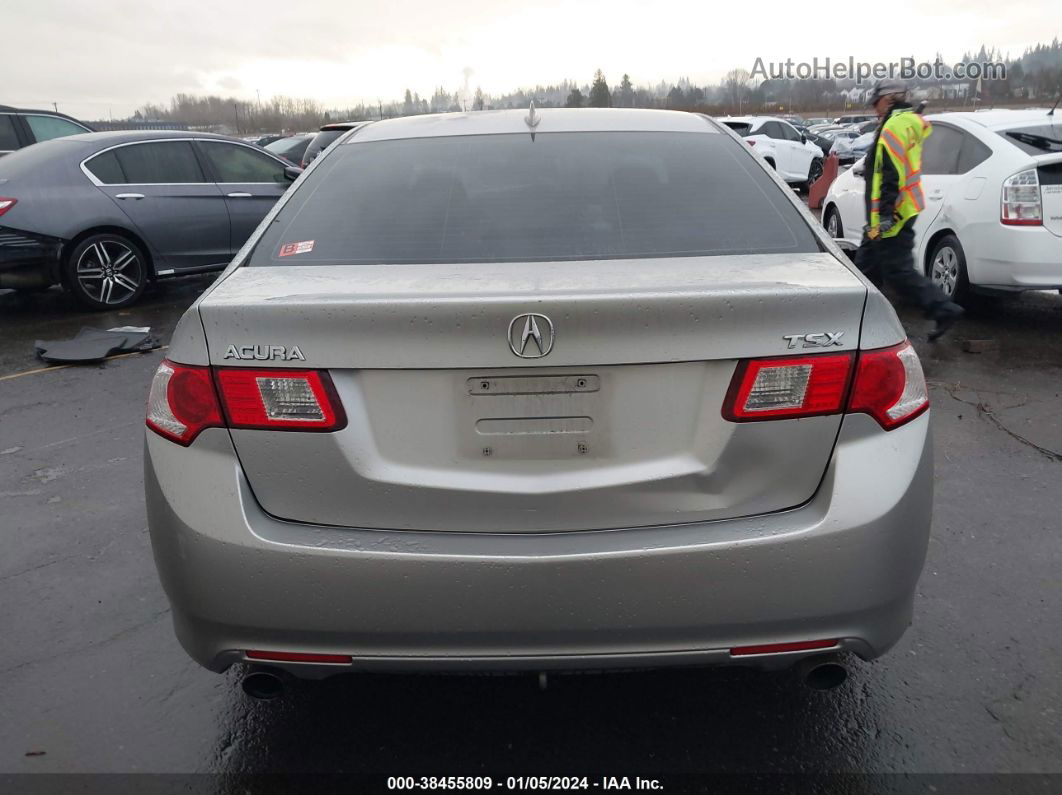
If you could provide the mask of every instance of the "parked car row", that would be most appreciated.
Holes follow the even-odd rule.
[[[943,292],[960,303],[974,292],[996,294],[1026,290],[1062,289],[1062,121],[1045,110],[1011,110],[938,114],[927,116],[934,128],[923,148],[922,183],[927,205],[915,220],[916,262]],[[823,203],[823,223],[832,237],[859,242],[866,219],[864,199],[865,161],[861,160],[834,181]]]

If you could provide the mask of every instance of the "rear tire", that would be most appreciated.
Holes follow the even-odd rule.
[[[823,224],[828,234],[831,238],[844,238],[844,233],[843,227],[839,213],[834,206],[829,206],[826,211]]]
[[[807,181],[803,183],[801,187],[804,192],[810,192],[811,185],[822,176],[824,166],[822,158],[814,158],[809,166],[808,177]]]
[[[131,305],[139,299],[145,288],[148,276],[148,260],[140,246],[125,236],[113,233],[93,234],[81,241],[71,252],[64,265],[64,282],[77,301],[87,308],[97,311],[113,310]]]
[[[970,301],[970,292],[965,255],[961,244],[956,236],[949,234],[943,237],[936,243],[926,266],[926,275],[945,295],[949,300],[964,304]]]

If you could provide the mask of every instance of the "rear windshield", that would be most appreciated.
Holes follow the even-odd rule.
[[[440,137],[344,144],[309,175],[256,245],[249,265],[504,262],[715,255],[741,253],[808,253],[821,251],[809,226],[784,193],[747,151],[727,136],[708,133],[615,132],[491,135]]]
[[[279,139],[266,145],[264,148],[274,153],[284,155],[301,148],[305,149],[310,138],[307,136],[290,136],[290,137]]]
[[[744,135],[748,133],[751,128],[751,123],[724,121],[723,124],[733,130],[739,135]]]
[[[1032,125],[1025,127],[1012,129],[998,132],[1005,139],[1025,152],[1032,155],[1038,155],[1062,152],[1062,119],[1059,124]]]
[[[323,150],[347,131],[338,129],[336,130],[328,130],[319,132],[310,143],[307,149],[307,155],[314,154]]]

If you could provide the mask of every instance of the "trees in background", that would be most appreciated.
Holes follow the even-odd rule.
[[[584,98],[582,93],[578,87],[573,87],[570,92],[565,102],[564,107],[569,108],[580,108],[584,106]]]
[[[587,105],[591,107],[604,108],[612,106],[612,99],[610,91],[602,71],[599,68],[595,73],[593,82],[591,86]]]
[[[502,108],[526,108],[533,99],[538,107],[626,107],[667,108],[716,114],[799,112],[803,110],[825,111],[859,103],[851,91],[855,82],[826,79],[795,80],[771,79],[756,83],[746,69],[734,68],[716,85],[694,85],[687,78],[636,87],[627,73],[613,91],[600,68],[589,84],[565,80],[558,84],[540,85],[494,96],[478,88],[471,97],[466,90],[450,92],[440,85],[428,99],[407,88],[401,101],[362,103],[348,108],[324,107],[318,100],[278,96],[259,103],[230,97],[178,94],[166,105],[147,104],[136,110],[133,120],[178,122],[192,127],[244,134],[264,132],[314,130],[327,120],[364,120],[425,113]],[[979,100],[981,106],[1016,101],[1052,104],[1062,88],[1062,42],[1058,40],[1028,48],[1019,58],[1009,58],[986,46],[962,56],[963,63],[1001,61],[1007,65],[1007,80],[983,80]],[[912,87],[935,103],[953,107],[973,105],[975,80],[943,81],[929,79],[912,81]]]

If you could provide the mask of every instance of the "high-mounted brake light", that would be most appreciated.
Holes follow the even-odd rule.
[[[183,365],[164,360],[157,369],[150,388],[146,419],[148,427],[166,438],[183,446],[189,445],[204,428],[220,427],[223,423],[210,368]]]
[[[216,369],[216,375],[225,415],[230,428],[268,429],[314,431],[333,431],[345,426],[346,418],[328,373],[310,370],[265,370],[236,368]]]
[[[1037,169],[1029,169],[1013,175],[1003,181],[1001,200],[1001,224],[1008,225],[1038,226],[1043,224],[1042,201]]]
[[[730,421],[739,422],[812,416],[838,413],[843,409],[852,367],[853,353],[842,353],[741,361],[735,373],[723,409],[723,416]]]
[[[0,216],[4,215],[9,210],[17,203],[17,199],[8,197],[0,197]]]
[[[843,412],[869,414],[886,430],[891,430],[917,417],[928,408],[928,391],[919,360],[909,342],[891,347],[858,353],[826,354],[741,361],[736,368],[722,410],[723,417],[733,422],[745,422],[836,414]]]
[[[211,427],[227,427],[235,429],[260,429],[314,431],[335,431],[345,426],[346,418],[332,381],[326,372],[311,370],[262,370],[246,368],[213,368],[183,365],[164,360],[157,370],[151,386],[148,402],[147,425],[162,436],[184,446],[189,445],[203,429]]]

